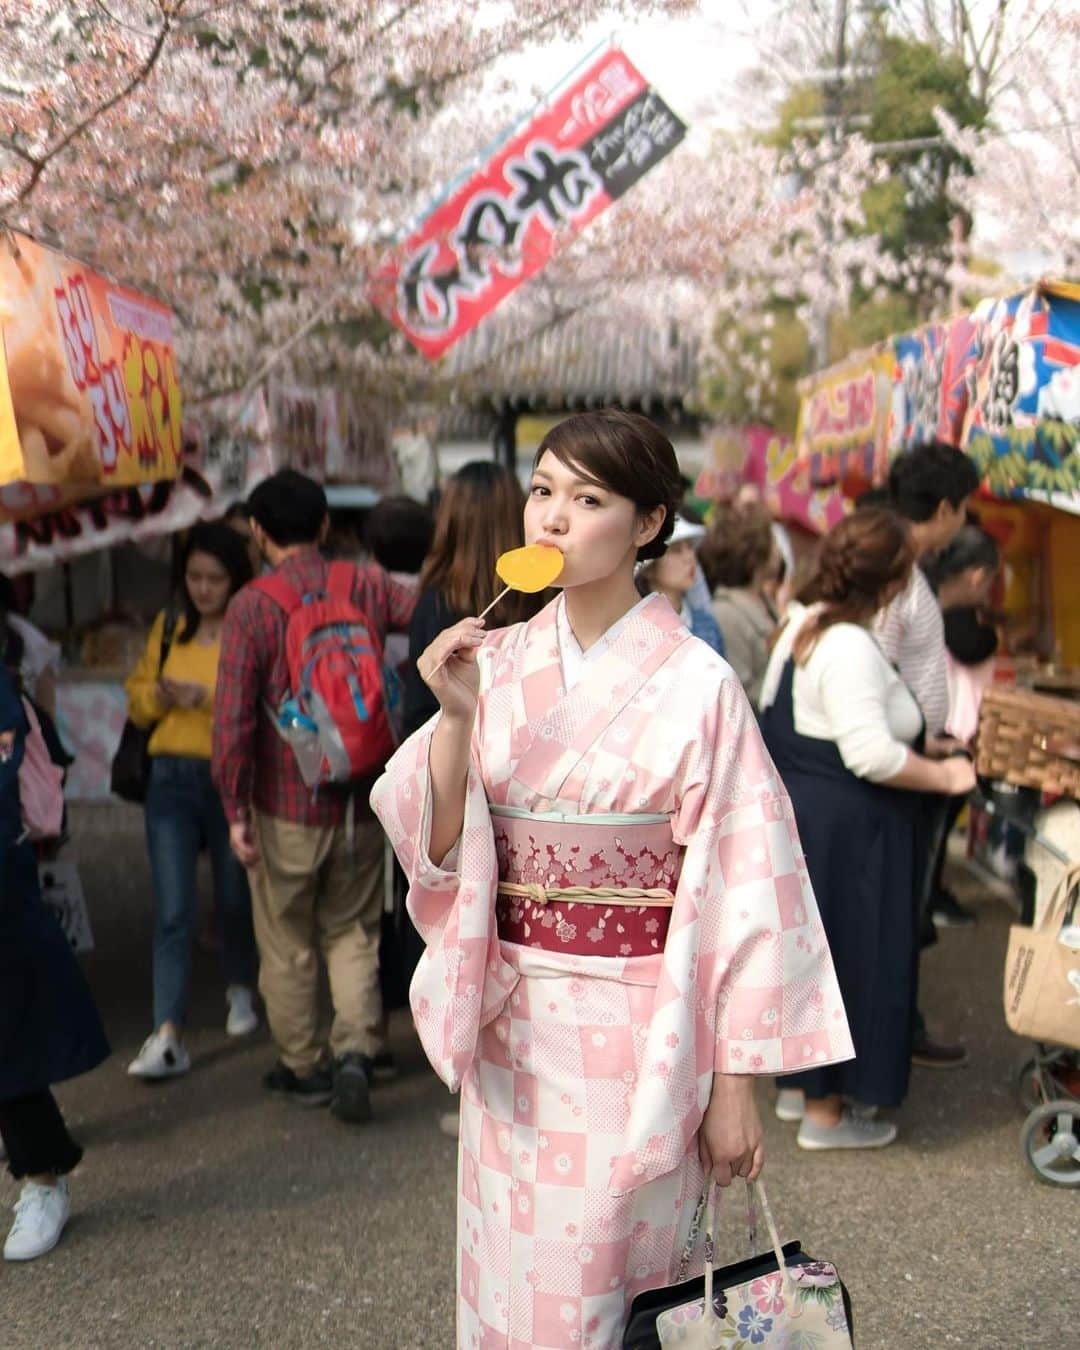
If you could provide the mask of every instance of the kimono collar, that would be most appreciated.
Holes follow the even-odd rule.
[[[691,635],[666,599],[654,594],[629,612],[597,658],[586,662],[575,688],[567,690],[559,649],[557,626],[559,607],[565,603],[561,595],[526,625],[514,675],[523,703],[524,718],[513,739],[514,780],[542,799],[555,799],[572,770],[649,679]]]
[[[648,601],[649,597],[645,597],[613,623],[590,647],[587,652],[583,651],[570,624],[563,595],[555,607],[556,632],[563,674],[563,686],[569,690],[577,684],[590,664],[601,657],[603,653],[616,639],[626,625]]]

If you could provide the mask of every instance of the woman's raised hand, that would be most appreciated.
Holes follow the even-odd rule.
[[[418,672],[437,699],[444,714],[448,717],[471,721],[475,716],[480,684],[480,674],[477,662],[477,652],[484,639],[484,624],[480,618],[467,618],[440,633],[421,655],[417,664]]]

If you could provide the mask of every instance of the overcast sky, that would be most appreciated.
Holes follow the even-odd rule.
[[[707,4],[714,17],[699,14],[678,19],[648,19],[618,26],[610,20],[591,25],[582,37],[572,42],[559,41],[507,59],[500,71],[522,81],[526,91],[522,111],[532,102],[532,90],[539,94],[555,85],[596,46],[617,32],[620,46],[676,113],[698,131],[712,126],[732,128],[754,119],[754,110],[747,92],[733,90],[734,79],[753,65],[756,58],[755,44],[747,34],[748,25],[737,4]]]

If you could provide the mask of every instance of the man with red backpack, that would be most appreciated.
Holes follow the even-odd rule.
[[[327,562],[318,550],[329,525],[326,497],[318,483],[288,468],[259,483],[248,502],[252,533],[272,571],[244,588],[231,602],[224,621],[215,704],[212,773],[227,815],[234,852],[249,871],[260,971],[259,985],[280,1058],[263,1080],[267,1089],[303,1105],[330,1105],[339,1118],[358,1123],[370,1119],[370,1091],[381,1017],[378,953],[383,892],[383,837],[367,803],[371,785],[393,748],[391,717],[394,689],[384,681],[382,649],[387,631],[407,629],[416,598],[378,566]],[[334,1013],[328,1045],[319,1033],[317,998],[319,952],[326,962]]]

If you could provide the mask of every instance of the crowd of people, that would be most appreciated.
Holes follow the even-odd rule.
[[[697,518],[669,442],[646,418],[609,410],[566,418],[540,444],[527,494],[507,468],[478,461],[448,479],[434,512],[406,498],[385,499],[368,518],[365,560],[343,562],[320,485],[290,469],[264,480],[228,522],[194,526],[183,545],[180,591],[159,614],[127,685],[130,719],[149,734],[145,829],[154,891],[151,1032],[127,1071],[147,1080],[191,1071],[184,1036],[197,912],[196,857],[209,852],[230,1036],[250,1035],[264,1011],[277,1056],[264,1077],[266,1091],[359,1125],[371,1120],[375,1080],[395,1072],[385,1017],[410,984],[415,1025],[436,1073],[460,1095],[461,1114],[442,1123],[460,1138],[460,1340],[553,1346],[568,1309],[594,1345],[616,1345],[634,1293],[672,1280],[703,1181],[757,1176],[764,1156],[752,1078],[776,1077],[775,1109],[807,1151],[887,1146],[914,1062],[944,1069],[964,1062],[965,1049],[929,1032],[919,1002],[919,954],[938,924],[973,921],[941,885],[946,836],[975,780],[969,748],[996,635],[984,615],[998,564],[996,546],[969,514],[977,474],[963,453],[938,443],[917,447],[821,541],[810,567],[798,576],[789,540],[752,493]],[[106,1058],[106,1039],[79,968],[41,905],[19,784],[32,733],[27,694],[51,711],[51,651],[0,595],[0,1133],[21,1195],[4,1256],[29,1260],[55,1245],[68,1214],[67,1175],[79,1159],[50,1088]],[[380,695],[398,747],[344,782],[313,780],[295,740],[297,670],[336,669],[370,737],[383,706],[357,682],[372,651],[387,670]],[[506,595],[484,621],[499,555],[528,542],[563,553],[557,592]],[[524,1229],[550,1237],[546,1269],[530,1273],[509,1238]],[[312,601],[361,617],[303,630]],[[326,1036],[317,1009],[320,962],[328,974],[334,1018]],[[319,632],[363,625],[327,657]],[[583,1293],[580,1259],[587,1248],[596,1278]]]

